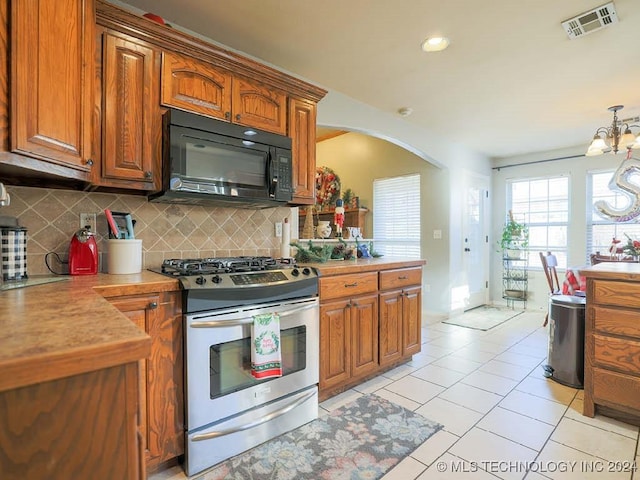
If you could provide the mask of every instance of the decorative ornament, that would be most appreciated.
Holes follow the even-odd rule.
[[[320,210],[327,210],[333,205],[339,196],[341,187],[339,178],[332,169],[323,166],[317,168],[315,177],[316,189],[316,203],[320,206]]]
[[[334,223],[336,226],[336,237],[342,237],[342,232],[345,219],[345,209],[343,206],[343,199],[337,199],[336,204],[334,216]]]
[[[612,178],[608,185],[610,190],[621,194],[628,198],[629,202],[626,207],[618,209],[611,206],[606,200],[600,200],[594,203],[594,208],[599,215],[605,218],[621,223],[631,221],[640,215],[640,185],[630,181],[630,177],[635,173],[640,174],[640,160],[630,157],[631,150],[628,151],[627,158],[620,165],[614,173]]]

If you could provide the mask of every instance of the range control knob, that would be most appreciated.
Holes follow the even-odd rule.
[[[312,272],[311,271],[308,267],[304,267],[302,271],[303,275],[308,275]]]
[[[293,276],[297,277],[299,274],[300,273],[298,269],[296,268],[294,268],[291,273]]]
[[[202,276],[200,276],[195,279],[196,284],[200,285],[204,285],[206,283],[206,279]]]
[[[214,275],[211,279],[213,283],[215,283],[217,284],[222,282],[222,277],[221,277],[218,275]]]

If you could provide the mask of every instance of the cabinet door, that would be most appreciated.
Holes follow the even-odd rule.
[[[81,171],[86,175],[90,168],[87,162],[91,157],[93,93],[94,18],[93,0],[64,1],[44,0],[22,0],[11,2],[11,69],[12,73],[11,90],[12,103],[11,114],[11,151],[39,158],[48,162]]]
[[[229,121],[231,114],[231,93],[232,77],[230,72],[216,68],[209,64],[176,54],[167,52],[162,52],[161,99],[162,105],[174,107],[215,118]]]
[[[376,294],[364,297],[357,297],[351,300],[351,320],[352,336],[351,349],[352,370],[351,373],[352,377],[364,376],[377,370],[378,366],[378,338],[379,334],[378,327],[378,298]]]
[[[294,194],[291,204],[315,204],[316,142],[316,103],[295,98],[291,98],[289,102],[289,135],[292,139],[293,172]]]
[[[407,357],[421,352],[421,286],[411,288],[406,288],[403,290],[404,294],[403,299],[403,356]]]
[[[320,375],[319,386],[321,390],[337,386],[349,380],[351,373],[350,347],[351,339],[350,316],[349,300],[339,300],[331,302],[320,304]]]
[[[160,300],[158,295],[145,295],[139,296],[111,299],[110,302],[137,325],[143,332],[148,332],[148,327],[157,321],[157,317],[158,307]],[[147,382],[149,365],[149,360],[139,360],[139,370],[138,374],[139,388],[139,424],[143,439],[142,443],[143,453],[141,456],[143,472],[147,460],[151,455],[149,448],[148,416],[149,412],[149,398],[147,386]]]
[[[242,125],[254,127],[279,134],[286,135],[287,125],[287,98],[286,94],[255,81],[235,76],[232,83],[232,122]]]
[[[379,338],[380,352],[380,365],[383,366],[391,364],[400,360],[403,354],[403,296],[401,291],[398,290],[394,291],[381,293],[379,297],[380,311],[380,334]]]
[[[132,38],[105,33],[103,37],[102,114],[102,149],[100,175],[93,183],[99,185],[151,191],[158,191],[161,187],[161,116],[159,104],[158,81],[159,73],[156,61],[156,54],[153,49]]]
[[[140,377],[141,389],[144,395],[140,402],[141,407],[142,431],[145,437],[147,470],[153,471],[166,462],[184,454],[183,354],[180,292],[162,292],[162,293],[111,298],[109,301],[148,333],[152,340],[151,356],[144,363]]]

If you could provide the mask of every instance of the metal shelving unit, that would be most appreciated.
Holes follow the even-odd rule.
[[[506,255],[506,252],[503,252],[503,299],[505,299],[508,307],[515,308],[516,301],[522,303],[522,308],[525,309],[528,295],[528,257],[523,250],[521,258],[513,258]]]

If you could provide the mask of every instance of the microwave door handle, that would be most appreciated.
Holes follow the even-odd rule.
[[[274,165],[273,156],[271,152],[268,153],[267,167],[268,179],[269,177],[268,193],[270,198],[275,198],[275,194],[277,187],[278,179],[277,175],[274,170]]]

